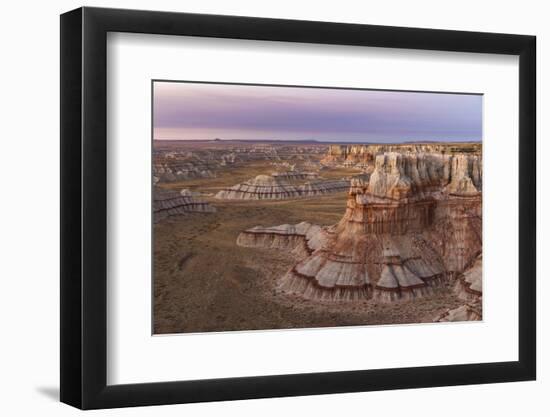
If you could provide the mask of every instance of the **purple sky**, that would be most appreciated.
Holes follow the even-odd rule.
[[[154,82],[154,138],[162,140],[171,139],[189,140],[194,139],[225,139],[310,140],[345,142],[350,141],[391,142],[425,140],[458,141],[482,140],[482,95],[420,93],[380,91],[231,85],[167,82]]]

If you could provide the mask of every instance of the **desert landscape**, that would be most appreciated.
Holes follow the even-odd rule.
[[[309,140],[251,140],[212,139],[208,140],[153,140],[154,296],[153,329],[154,334],[416,323],[482,320],[482,147],[480,141],[404,141],[400,143],[344,143]]]

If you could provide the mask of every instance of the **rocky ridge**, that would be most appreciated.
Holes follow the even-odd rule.
[[[452,155],[459,154],[481,155],[481,144],[473,142],[471,143],[458,143],[454,145],[439,143],[419,143],[391,144],[383,145],[379,144],[367,145],[330,145],[328,151],[321,161],[322,164],[329,165],[340,165],[349,167],[366,168],[373,163],[377,155],[393,152],[402,153],[411,153],[415,154],[424,153],[436,153]]]
[[[211,213],[216,211],[215,207],[211,206],[208,202],[202,200],[188,190],[183,190],[179,193],[174,191],[155,189],[154,193],[153,210],[153,214],[154,222],[156,223],[170,216],[184,214],[191,212]]]
[[[226,189],[219,191],[214,197],[218,199],[239,200],[277,200],[315,196],[329,193],[345,191],[349,188],[350,181],[345,179],[339,180],[324,180],[318,179],[306,182],[302,184],[296,185],[287,182],[284,178],[298,179],[311,178],[311,174],[294,174],[291,178],[288,173],[282,175],[277,174],[269,175],[259,175],[254,178]]]

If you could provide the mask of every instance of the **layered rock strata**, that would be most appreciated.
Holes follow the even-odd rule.
[[[154,222],[156,223],[169,216],[185,214],[191,212],[211,213],[216,211],[215,207],[211,206],[208,202],[202,200],[193,195],[188,190],[184,190],[180,193],[156,189],[154,193],[153,212]]]
[[[477,321],[482,319],[482,258],[480,256],[474,260],[473,264],[457,277],[454,290],[458,297],[467,302],[458,308],[447,310],[433,321],[441,322],[464,321]]]
[[[454,144],[450,143],[407,143],[409,144],[367,145],[330,145],[327,152],[321,161],[321,163],[329,165],[339,164],[350,167],[358,167],[362,165],[367,166],[374,162],[377,155],[391,152],[404,153],[436,153],[453,155],[462,154],[481,155],[482,147],[481,143],[458,143]]]
[[[479,156],[428,154],[408,154],[388,153],[376,156],[374,171],[370,178],[352,180],[348,195],[346,212],[338,224],[327,227],[308,226],[307,233],[293,233],[305,227],[284,225],[272,228],[253,228],[242,232],[237,241],[238,245],[275,248],[292,251],[300,255],[298,263],[281,278],[280,289],[311,299],[328,300],[349,300],[373,298],[381,302],[412,299],[430,293],[433,287],[454,278],[463,272],[481,252],[481,161]]]
[[[475,261],[472,266],[467,269],[464,273],[458,276],[455,287],[455,291],[460,298],[466,301],[473,302],[479,302],[482,298],[482,259],[480,255]]]
[[[212,164],[195,157],[178,157],[167,155],[156,155],[153,159],[153,176],[157,178],[157,182],[169,182],[194,178],[207,178],[216,176],[214,175]]]
[[[338,192],[343,192],[348,190],[350,185],[350,180],[340,179],[342,180],[322,180],[310,181],[303,184],[297,186],[298,193],[300,197],[310,197],[333,193]]]
[[[292,225],[286,224],[273,227],[255,227],[240,233],[237,239],[237,245],[245,247],[260,247],[280,249],[291,251],[298,255],[303,256],[309,255],[322,246],[326,238],[326,234],[320,226],[314,225],[307,222],[303,222],[296,225]]]
[[[345,191],[349,188],[350,180],[320,180],[310,181],[300,185],[292,185],[277,176],[269,175],[259,175],[255,178],[229,188],[219,191],[214,198],[220,199],[239,200],[277,200],[315,196],[329,193]]]
[[[276,200],[281,199],[294,198],[299,196],[298,191],[296,187],[274,177],[269,175],[259,175],[254,178],[245,182],[224,190],[218,192],[215,197],[219,199],[254,200]]]
[[[318,174],[314,172],[286,171],[288,172],[276,172],[271,174],[271,176],[279,180],[287,181],[298,180],[313,180],[318,178]]]

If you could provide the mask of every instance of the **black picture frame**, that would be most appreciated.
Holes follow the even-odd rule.
[[[61,401],[82,409],[89,409],[290,396],[534,380],[536,376],[536,57],[536,38],[531,36],[304,21],[83,7],[61,15],[61,337]],[[106,270],[107,218],[107,180],[106,41],[108,32],[122,32],[328,44],[517,55],[519,59],[519,327],[519,361],[505,362],[299,374],[119,385],[107,386],[107,274]]]

